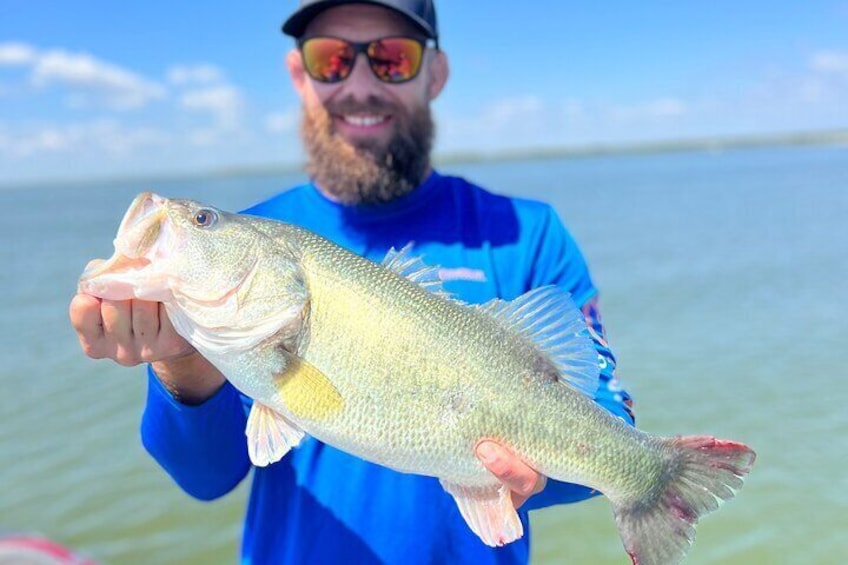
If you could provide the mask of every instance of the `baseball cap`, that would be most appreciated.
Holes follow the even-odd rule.
[[[308,23],[322,11],[332,7],[349,4],[369,4],[381,6],[397,11],[408,18],[438,44],[438,33],[436,19],[435,7],[432,0],[301,0],[298,8],[284,23],[282,27],[283,33],[296,38],[301,37]]]

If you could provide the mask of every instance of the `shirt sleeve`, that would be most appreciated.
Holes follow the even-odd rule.
[[[182,404],[166,390],[150,367],[148,367],[148,396],[141,424],[141,436],[144,447],[182,489],[192,496],[202,500],[211,500],[227,494],[247,475],[250,465],[244,432],[247,419],[244,399],[228,382],[214,395],[202,404],[195,406]]]
[[[546,207],[540,227],[535,233],[536,241],[530,248],[535,250],[529,270],[530,274],[529,289],[552,284],[559,285],[568,291],[586,319],[587,325],[598,355],[600,374],[595,400],[599,405],[631,425],[635,423],[632,411],[632,401],[615,376],[616,360],[606,340],[598,303],[598,292],[591,279],[586,261],[575,241],[566,229],[552,208]],[[601,494],[585,486],[552,480],[548,480],[545,490],[533,496],[522,506],[522,510],[530,510],[560,504],[575,502]]]

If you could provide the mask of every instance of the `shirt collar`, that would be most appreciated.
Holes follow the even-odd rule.
[[[308,184],[310,198],[316,207],[324,209],[325,212],[338,216],[347,222],[355,223],[385,220],[391,217],[404,215],[419,208],[433,197],[440,185],[441,175],[433,169],[424,182],[408,194],[387,203],[378,204],[347,205],[331,200],[326,196],[312,183]]]

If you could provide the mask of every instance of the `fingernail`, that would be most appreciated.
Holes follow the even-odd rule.
[[[492,463],[497,459],[498,455],[496,447],[489,442],[483,442],[478,445],[477,450],[477,454],[480,459],[487,463]]]

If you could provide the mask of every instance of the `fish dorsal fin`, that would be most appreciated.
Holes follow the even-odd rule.
[[[480,311],[491,316],[506,326],[534,342],[541,351],[548,356],[559,370],[559,380],[594,399],[599,383],[599,367],[598,354],[590,337],[584,317],[567,292],[556,286],[545,286],[530,291],[512,301],[496,299],[475,307]]]
[[[445,298],[452,298],[452,295],[443,288],[442,280],[439,273],[440,269],[438,266],[429,266],[424,263],[420,256],[412,256],[411,251],[414,244],[410,242],[399,251],[391,247],[381,263],[382,266],[415,283],[432,293]]]

